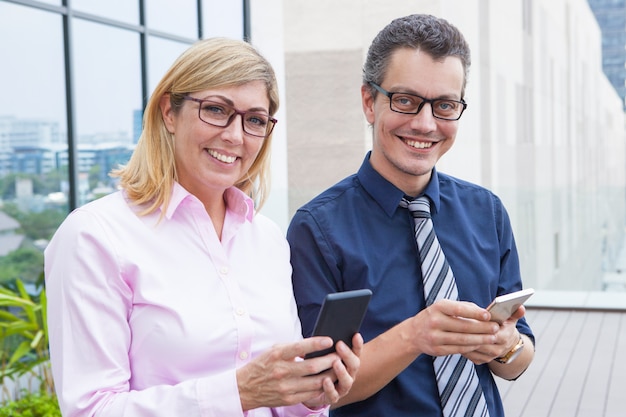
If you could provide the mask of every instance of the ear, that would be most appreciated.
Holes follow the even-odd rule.
[[[162,115],[163,120],[166,127],[169,132],[173,134],[175,133],[175,115],[172,109],[170,98],[170,94],[166,93],[161,97],[160,102],[160,108]]]
[[[374,124],[375,118],[374,108],[375,102],[374,98],[367,85],[363,84],[361,87],[362,105],[363,111],[367,120],[369,124]]]

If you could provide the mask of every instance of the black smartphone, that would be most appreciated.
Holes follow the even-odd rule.
[[[486,309],[491,313],[491,321],[495,321],[501,324],[506,320],[529,298],[534,294],[534,290],[531,288],[522,290],[496,297]]]
[[[307,354],[305,359],[321,356],[325,355],[334,351],[336,343],[341,340],[352,348],[352,339],[355,333],[358,333],[372,295],[372,291],[368,289],[361,289],[328,294],[324,300],[317,318],[312,336],[330,336],[334,342],[333,347]]]

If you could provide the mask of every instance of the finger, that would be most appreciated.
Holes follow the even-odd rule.
[[[362,336],[360,333],[356,333],[353,337],[352,340],[352,350],[357,357],[360,357],[362,352],[364,341]]]
[[[467,334],[486,335],[492,335],[497,333],[501,326],[496,323],[489,321],[481,321],[462,317],[450,316],[445,316],[437,326],[441,331],[446,332]]]
[[[472,319],[485,322],[489,321],[490,315],[486,309],[480,307],[475,304],[470,302],[450,300],[448,299],[441,299],[430,305],[448,316]]]
[[[332,338],[324,336],[318,336],[314,337],[306,338],[297,342],[278,346],[281,350],[281,358],[284,360],[291,360],[297,357],[305,358],[306,354],[329,348],[333,346],[333,342]]]
[[[345,366],[349,374],[354,377],[359,368],[360,364],[360,359],[355,352],[348,347],[344,342],[341,341],[336,344],[336,350],[341,359],[341,361]],[[353,345],[353,349],[357,349],[360,355],[362,340],[362,338],[356,338],[355,334],[355,345]]]
[[[494,356],[490,354],[486,354],[477,350],[471,352],[469,352],[463,355],[464,356],[469,360],[474,363],[474,364],[479,365],[490,362],[494,357]]]
[[[329,378],[325,378],[323,382],[323,388],[325,399],[326,404],[333,404],[337,402],[341,396],[337,389],[334,382]],[[339,362],[341,361],[336,361]]]
[[[338,360],[333,365],[333,369],[337,379],[335,384],[335,388],[340,396],[347,394],[351,388],[354,382],[358,368],[349,371],[349,369],[343,362]]]

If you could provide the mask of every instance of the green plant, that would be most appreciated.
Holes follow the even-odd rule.
[[[34,295],[29,294],[23,282],[18,279],[11,285],[5,284],[0,287],[0,381],[7,378],[15,382],[17,386],[26,378],[37,381],[39,385],[35,391],[51,395],[55,392],[49,363],[46,308],[46,296],[42,279],[36,287],[39,292]],[[3,398],[11,397],[5,384],[3,384]]]
[[[1,407],[0,408],[0,417],[61,417],[61,413],[59,409],[57,400],[55,396],[48,395],[47,393],[27,393],[17,400],[9,402]]]

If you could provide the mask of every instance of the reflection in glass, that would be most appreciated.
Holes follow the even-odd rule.
[[[30,286],[39,278],[43,268],[43,248],[67,213],[68,172],[66,163],[67,134],[62,31],[62,21],[59,15],[5,2],[0,2],[0,78],[3,82],[3,98],[0,102],[0,286],[20,278]]]
[[[135,114],[142,109],[141,92],[141,79],[139,45],[139,35],[136,33],[78,19],[74,19],[72,45],[74,53],[75,107],[76,127],[78,148],[78,169],[79,205],[115,190],[115,184],[108,174],[110,170],[119,164],[126,163],[132,153],[136,119]]]
[[[148,89],[150,95],[158,83],[168,69],[179,55],[191,45],[189,44],[168,40],[162,38],[150,36],[147,42],[147,57],[148,61],[147,65],[148,81]]]
[[[139,24],[139,5],[137,0],[110,0],[104,1],[82,0],[72,0],[71,4],[73,9],[111,19],[120,21],[131,24]]]
[[[197,38],[198,34],[197,24],[198,20],[196,2],[195,0],[179,0],[175,1],[167,0],[145,0],[146,24],[151,30],[161,31],[188,38]],[[230,2],[221,2],[224,4]]]
[[[62,4],[62,0],[38,0],[39,2],[53,5],[57,6],[61,6]]]
[[[203,0],[202,4],[203,20],[203,38],[218,36],[223,36],[238,39],[242,39],[244,34],[243,21],[243,1],[235,1],[225,2],[222,0]]]

